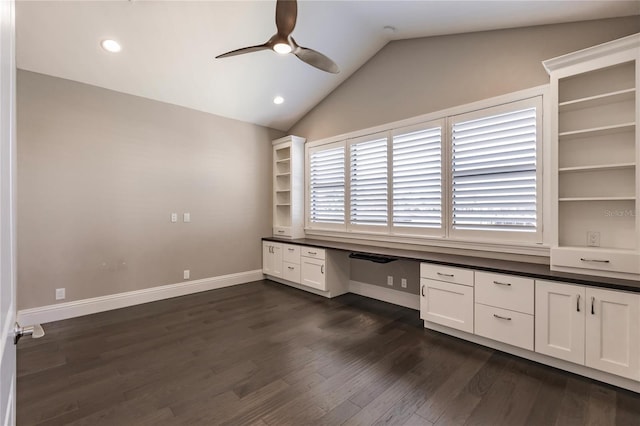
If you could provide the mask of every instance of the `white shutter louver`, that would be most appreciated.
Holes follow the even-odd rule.
[[[403,227],[442,228],[442,188],[441,127],[434,127],[400,134],[393,136],[393,225]]]
[[[454,229],[529,232],[537,232],[536,187],[536,108],[534,107],[485,117],[478,119],[454,123],[452,129],[452,217]]]
[[[387,225],[387,137],[350,143],[350,223],[354,225]]]
[[[309,165],[310,192],[309,199],[309,220],[313,222],[344,224],[345,216],[345,146],[338,147],[310,152]]]

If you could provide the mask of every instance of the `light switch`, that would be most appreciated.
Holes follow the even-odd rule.
[[[171,221],[172,223],[176,223],[178,221],[178,217],[177,213],[171,213]]]
[[[183,222],[187,223],[191,221],[190,214],[191,213],[184,213],[183,216]]]

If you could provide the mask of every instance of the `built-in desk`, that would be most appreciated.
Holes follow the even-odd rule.
[[[502,273],[527,277],[535,279],[549,280],[591,286],[615,289],[640,293],[640,281],[625,280],[605,277],[600,277],[551,271],[549,265],[466,256],[448,254],[435,251],[423,251],[389,248],[366,245],[310,239],[285,239],[273,237],[266,237],[262,240],[282,243],[342,251],[352,253],[369,254],[388,257],[394,259],[415,261],[470,269],[489,272]]]

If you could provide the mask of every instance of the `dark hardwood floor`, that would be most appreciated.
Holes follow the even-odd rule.
[[[640,425],[640,395],[600,383],[424,329],[417,312],[351,294],[329,300],[268,281],[258,282],[47,324],[44,339],[22,339],[18,351],[17,416],[19,425],[47,424],[110,425],[341,425],[563,425]]]

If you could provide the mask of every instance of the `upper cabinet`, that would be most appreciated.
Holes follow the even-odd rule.
[[[638,90],[640,79],[640,33],[614,41],[545,61],[544,65],[551,77],[552,106],[551,110],[552,140],[552,206],[554,226],[554,236],[551,251],[551,266],[553,270],[634,279],[640,278],[640,257],[638,205],[639,187],[639,142],[638,129],[640,105]]]
[[[304,238],[304,145],[305,139],[295,136],[288,136],[273,141],[273,236],[289,238]]]

